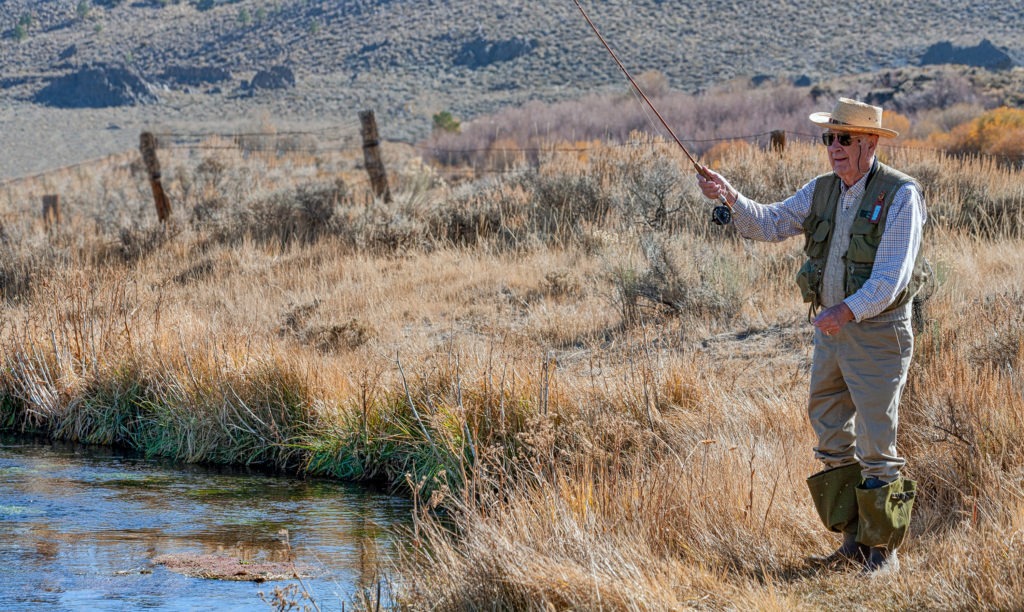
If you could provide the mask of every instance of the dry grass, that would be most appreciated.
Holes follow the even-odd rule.
[[[811,331],[791,280],[799,263],[800,241],[776,245],[751,244],[707,223],[707,209],[677,152],[663,142],[542,153],[534,164],[488,179],[448,186],[402,151],[391,149],[397,198],[390,206],[366,197],[351,160],[311,159],[300,154],[194,156],[172,151],[174,223],[157,229],[145,182],[127,158],[103,170],[10,185],[1,203],[5,229],[0,424],[7,429],[40,429],[55,437],[126,445],[187,460],[263,464],[354,479],[383,479],[416,498],[414,542],[399,567],[398,597],[409,609],[665,609],[1012,608],[1024,601],[1022,480],[1024,295],[1020,173],[977,159],[956,159],[925,151],[886,150],[888,161],[921,177],[932,209],[926,245],[939,279],[918,344],[903,408],[901,444],[922,491],[900,578],[865,582],[852,573],[816,572],[803,559],[836,543],[819,527],[802,480],[816,470],[805,413]],[[823,169],[822,149],[795,144],[782,157],[750,147],[722,147],[711,161],[742,190],[761,199],[781,198]],[[62,227],[47,232],[38,220],[37,197],[50,190],[70,194]]]

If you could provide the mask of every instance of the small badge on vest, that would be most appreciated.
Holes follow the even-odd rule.
[[[868,218],[869,222],[873,224],[877,224],[879,223],[884,204],[886,194],[883,190],[878,196]]]

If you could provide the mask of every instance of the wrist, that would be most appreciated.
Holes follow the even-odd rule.
[[[840,311],[845,322],[855,321],[857,318],[855,314],[852,309],[846,301],[844,301],[839,304],[840,308]]]

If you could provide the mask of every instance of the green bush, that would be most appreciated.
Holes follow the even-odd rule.
[[[433,128],[434,132],[453,133],[460,133],[461,123],[448,111],[442,111],[433,115]]]

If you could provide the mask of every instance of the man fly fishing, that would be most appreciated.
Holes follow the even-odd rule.
[[[927,209],[917,180],[879,162],[875,155],[879,139],[898,136],[896,131],[882,127],[882,108],[840,97],[832,112],[813,113],[809,120],[825,130],[822,135],[833,171],[815,178],[786,200],[768,206],[745,198],[722,177],[696,161],[638,85],[577,0],[573,2],[636,91],[695,168],[703,195],[722,203],[713,210],[712,221],[723,226],[733,220],[742,236],[768,242],[804,234],[806,260],[796,278],[815,325],[808,414],[818,442],[814,450],[824,469],[806,480],[817,510],[827,529],[844,534],[838,550],[818,560],[830,565],[849,560],[872,572],[897,571],[899,566],[897,550],[906,536],[916,491],[916,482],[900,476],[905,460],[897,453],[898,406],[913,353],[912,300],[926,279],[926,265],[920,251]]]
[[[814,113],[808,118],[820,127],[833,171],[813,179],[784,201],[762,205],[743,196],[721,175],[704,168],[697,178],[704,196],[723,200],[732,210],[732,220],[742,236],[755,240],[776,241],[803,234],[806,259],[796,278],[815,325],[808,411],[817,442],[813,452],[824,468],[807,479],[812,499],[826,528],[843,534],[843,542],[834,553],[818,560],[831,564],[846,560],[862,564],[868,572],[898,571],[897,550],[907,533],[917,483],[900,476],[905,461],[897,452],[898,407],[913,352],[911,302],[926,277],[920,249],[927,208],[918,181],[879,162],[875,154],[880,139],[899,135],[882,126],[882,108],[841,97],[830,112]]]

